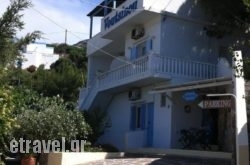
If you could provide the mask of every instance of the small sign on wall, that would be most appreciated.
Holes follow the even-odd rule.
[[[182,98],[186,101],[192,101],[197,100],[195,99],[199,96],[198,95],[195,91],[187,91],[189,92],[185,92],[182,96]]]
[[[198,105],[203,109],[210,109],[225,108],[231,108],[232,106],[232,101],[228,99],[226,100],[205,100],[201,101]]]

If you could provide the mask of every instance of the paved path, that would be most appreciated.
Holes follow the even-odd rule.
[[[160,158],[145,158],[147,157],[141,158],[127,158],[109,159],[103,160],[90,163],[85,164],[87,165],[229,165],[231,164],[230,161],[221,160],[207,159],[190,158],[176,157],[165,157],[167,156]]]

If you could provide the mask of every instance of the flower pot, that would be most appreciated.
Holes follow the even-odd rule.
[[[36,165],[36,158],[32,156],[26,156],[24,157],[23,157],[21,161],[21,165]]]

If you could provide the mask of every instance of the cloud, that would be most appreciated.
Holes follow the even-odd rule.
[[[61,0],[60,2],[53,0],[33,0],[33,7],[24,11],[24,15],[23,20],[25,22],[25,26],[23,30],[16,35],[19,37],[23,36],[26,34],[35,30],[39,30],[44,33],[43,37],[46,38],[39,41],[41,42],[52,43],[63,43],[65,39],[65,30],[68,29],[67,38],[67,44],[73,44],[81,40],[87,39],[89,36],[89,18],[86,16],[88,12],[92,10],[95,6],[92,1],[90,4],[87,0],[84,2],[77,0]],[[100,19],[95,19],[94,28],[94,34],[100,30]],[[8,3],[1,4],[0,11],[4,11]],[[100,2],[93,2],[97,4]]]

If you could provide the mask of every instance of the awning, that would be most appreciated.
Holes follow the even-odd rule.
[[[101,17],[105,16],[105,8],[107,9],[107,13],[106,14],[110,13],[112,11],[113,5],[113,1],[115,0],[106,0],[106,3],[105,0],[104,0],[91,11],[86,15],[88,16],[92,16],[99,17],[97,16]],[[120,5],[126,1],[127,0],[116,0],[116,7],[120,6]]]
[[[204,88],[220,86],[228,85],[232,85],[232,78],[230,77],[226,77],[228,78],[222,77],[224,78],[217,78],[204,80],[194,81],[186,83],[175,85],[167,85],[153,88],[153,90],[149,91],[150,94],[161,93],[167,92],[180,91],[196,89],[200,88]]]

